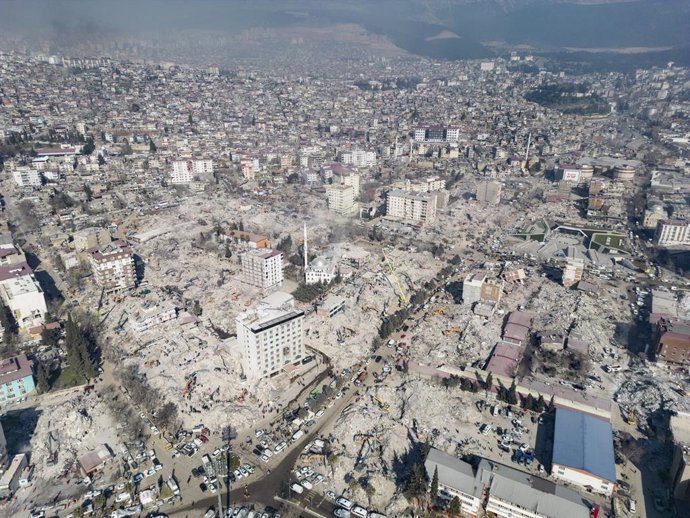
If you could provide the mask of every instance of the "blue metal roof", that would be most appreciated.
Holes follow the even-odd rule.
[[[594,416],[573,410],[558,408],[556,411],[554,441],[552,463],[558,464],[585,471],[603,479],[616,482],[615,462],[613,446],[613,434],[610,422]]]

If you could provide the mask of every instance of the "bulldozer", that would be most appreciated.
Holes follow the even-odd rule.
[[[377,403],[381,409],[387,412],[390,410],[390,405],[386,402],[379,398],[378,396],[374,396],[374,399]]]
[[[441,307],[434,310],[433,315],[436,316],[444,315],[448,314],[448,308],[446,307]]]

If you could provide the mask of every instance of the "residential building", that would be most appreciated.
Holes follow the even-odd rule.
[[[212,174],[214,170],[214,164],[213,160],[207,159],[192,159],[188,160],[176,160],[172,162],[171,182],[174,184],[180,184],[189,183],[197,176],[205,174]]]
[[[579,258],[568,258],[564,267],[562,278],[562,283],[564,287],[568,288],[578,283],[582,278],[584,270],[584,260]]]
[[[500,203],[502,184],[495,181],[483,181],[478,183],[476,196],[478,201],[494,205]]]
[[[329,295],[325,301],[321,305],[328,313],[329,318],[332,318],[339,313],[344,311],[345,307],[345,299],[339,296],[333,295]]]
[[[15,455],[7,469],[0,478],[0,497],[7,498],[11,497],[20,486],[20,479],[25,470],[28,468],[28,457],[25,453]]]
[[[278,374],[281,370],[292,365],[297,365],[305,355],[303,322],[305,312],[294,309],[294,299],[288,294],[277,292],[263,300],[258,307],[240,314],[236,319],[237,341],[242,354],[242,365],[244,373],[249,379],[254,380]]]
[[[609,497],[611,496],[616,486],[616,474],[613,444],[613,435],[611,423],[603,418],[582,412],[558,407],[556,412],[552,459],[551,475],[557,479]]]
[[[662,318],[658,321],[657,328],[658,337],[657,346],[657,359],[663,361],[684,365],[690,365],[690,323],[682,321],[667,320]]]
[[[371,167],[376,165],[376,153],[372,151],[358,150],[353,150],[351,151],[345,151],[340,153],[340,161],[344,164],[364,168]]]
[[[242,280],[251,285],[266,290],[282,286],[283,278],[283,260],[282,252],[266,248],[252,249],[240,255],[242,270]]]
[[[488,486],[488,498],[486,502],[486,512],[489,516],[493,515],[499,518],[590,518],[590,506],[575,491],[558,485],[552,482],[512,468],[483,459],[480,463],[479,470],[482,478]]]
[[[451,456],[432,447],[425,462],[425,471],[430,480],[437,471],[439,484],[439,498],[447,503],[457,496],[460,503],[460,515],[469,518],[488,515],[500,518],[589,518],[590,514],[588,503],[574,491],[551,482],[486,459],[481,459],[476,466]]]
[[[483,488],[475,475],[472,465],[435,448],[430,448],[425,463],[425,468],[428,478],[432,479],[435,471],[438,471],[439,491],[440,498],[448,502],[455,497],[459,498],[461,515],[473,518],[479,516],[482,506],[482,500]]]
[[[349,216],[357,213],[358,207],[355,201],[355,193],[354,188],[350,185],[345,185],[340,184],[336,185],[331,185],[327,187],[328,209],[339,214]]]
[[[394,183],[394,186],[403,190],[413,192],[430,192],[439,191],[445,189],[446,181],[436,176],[412,180],[408,179]]]
[[[0,266],[0,297],[4,303],[11,311],[20,329],[28,329],[43,324],[47,310],[44,293],[27,262]]]
[[[134,312],[130,315],[129,322],[133,330],[137,332],[143,332],[154,327],[177,318],[177,310],[175,306],[169,302],[153,303],[146,302],[140,310]]]
[[[418,194],[396,189],[388,191],[386,210],[389,217],[405,220],[413,222],[426,223],[432,222],[435,218],[436,214],[436,196],[430,193]]]
[[[574,164],[563,164],[556,170],[556,178],[563,182],[576,184],[580,182],[580,178],[581,170],[579,166]]]
[[[356,169],[337,162],[330,162],[322,166],[322,170],[325,180],[332,180],[332,185],[348,185],[353,187],[355,199],[360,195],[360,176]],[[308,175],[307,181],[316,182],[319,178],[309,177]],[[311,174],[316,174],[315,172],[311,172]]]
[[[18,167],[11,172],[16,183],[19,187],[42,187],[42,180],[40,172],[36,170],[25,167]]]
[[[657,224],[655,236],[656,244],[660,246],[677,246],[690,245],[690,221],[674,219],[660,219]]]
[[[671,485],[673,496],[678,502],[677,507],[690,510],[690,413],[686,412],[678,412],[677,414],[670,417],[670,428],[673,439],[673,446],[674,450],[672,463],[670,471]]]
[[[109,230],[104,228],[93,227],[89,228],[83,229],[73,234],[73,244],[76,251],[79,252],[101,246],[104,246],[111,242],[112,238]]]
[[[78,458],[79,465],[85,475],[89,476],[103,469],[103,468],[108,461],[114,457],[109,447],[105,444],[101,444],[95,449],[85,454]]]
[[[229,240],[236,244],[243,245],[247,248],[269,248],[269,243],[268,238],[265,236],[243,231],[244,230],[230,230],[223,236],[224,240]]]
[[[486,279],[486,272],[482,271],[468,273],[463,282],[463,290],[462,299],[464,304],[471,305],[481,300],[482,296],[482,288],[483,284]]]
[[[26,263],[26,257],[22,250],[10,242],[8,245],[4,245],[0,244],[0,266],[12,265],[13,264]]]
[[[129,246],[126,242],[119,240],[110,243],[102,247],[97,247],[90,250],[90,262],[96,283],[103,288],[108,293],[122,291],[135,287],[137,282],[135,268],[134,255]]]
[[[33,363],[23,354],[11,358],[0,361],[0,404],[24,397],[35,389],[35,385],[32,371]]]
[[[414,128],[413,137],[416,142],[442,143],[451,142],[457,142],[459,138],[459,128],[454,127],[436,126],[428,126],[424,127]]]

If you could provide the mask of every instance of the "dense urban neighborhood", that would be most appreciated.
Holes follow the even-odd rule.
[[[0,516],[33,518],[142,517],[575,518],[690,517],[690,73],[674,63],[626,72],[573,72],[527,49],[485,59],[443,61],[402,52],[380,35],[356,36],[345,28],[337,35],[350,57],[308,52],[292,61],[244,59],[222,64],[136,58],[91,47],[88,55],[2,44],[0,56]]]

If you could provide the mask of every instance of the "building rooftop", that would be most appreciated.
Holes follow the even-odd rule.
[[[26,262],[20,262],[20,263],[2,266],[0,266],[0,282],[4,281],[9,279],[16,278],[23,276],[30,276],[33,272],[32,270]]]
[[[90,250],[90,254],[96,261],[107,260],[111,256],[119,254],[131,254],[131,250],[129,246],[125,241],[119,240],[107,244],[107,245],[100,247],[96,247]]]
[[[432,478],[435,470],[438,469],[438,474],[439,484],[456,489],[466,494],[478,497],[481,495],[482,489],[477,483],[473,469],[470,464],[434,448],[431,448],[427,456],[425,463],[425,468],[430,479]]]
[[[613,434],[610,422],[585,413],[562,408],[557,408],[556,413],[555,428],[553,448],[553,463],[584,471],[603,479],[616,482],[616,475],[613,442]]]
[[[24,354],[0,361],[0,386],[26,377],[32,375],[32,363]]]

